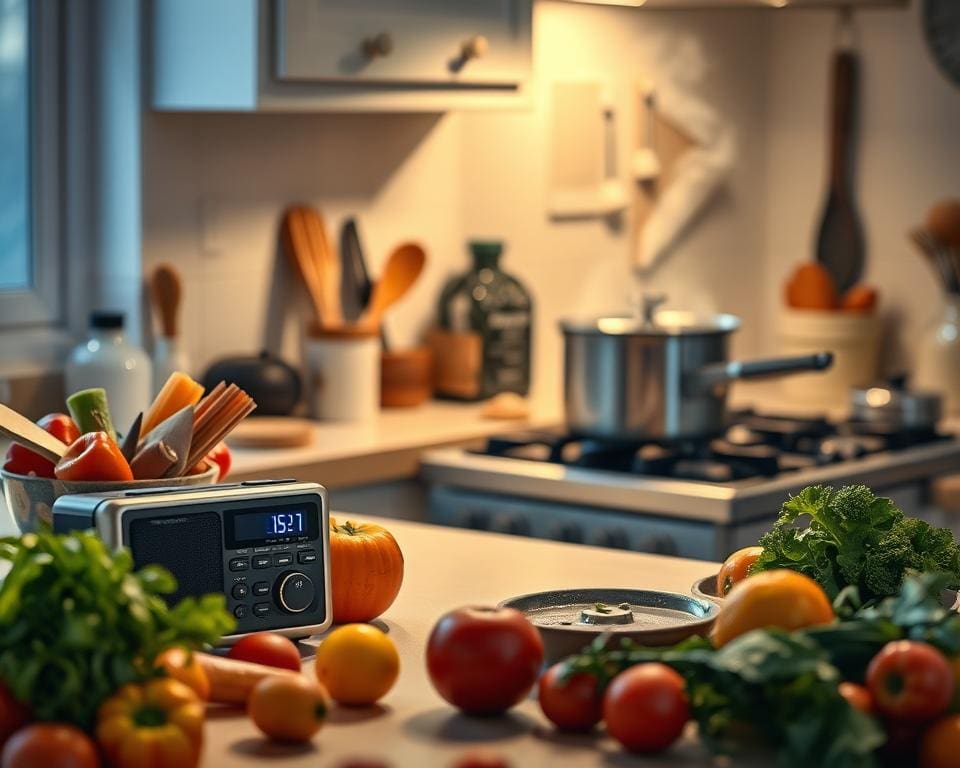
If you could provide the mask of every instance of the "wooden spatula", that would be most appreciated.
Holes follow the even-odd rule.
[[[53,463],[57,463],[67,451],[67,445],[19,413],[4,405],[0,404],[0,434],[29,449],[42,456]]]
[[[390,255],[384,267],[381,277],[374,285],[368,306],[359,324],[371,328],[380,327],[384,312],[407,292],[415,282],[424,268],[426,255],[422,247],[415,243],[404,243],[395,249]]]
[[[150,280],[149,288],[151,301],[160,316],[163,336],[167,338],[176,338],[178,334],[178,316],[182,295],[182,282],[179,272],[170,264],[161,264],[154,271]]]
[[[294,272],[298,275],[310,298],[316,323],[320,326],[326,325],[326,307],[324,294],[316,264],[312,256],[312,249],[304,215],[304,208],[297,206],[287,210],[284,215],[282,227],[282,237],[284,249]]]
[[[340,258],[331,246],[322,214],[314,208],[307,207],[302,210],[302,219],[306,229],[312,259],[315,263],[323,297],[324,313],[324,326],[337,327],[343,325],[343,315],[341,297],[342,267]]]

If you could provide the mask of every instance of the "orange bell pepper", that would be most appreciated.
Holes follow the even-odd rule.
[[[129,464],[116,443],[106,432],[100,431],[83,434],[69,446],[67,451],[55,467],[55,475],[58,479],[66,481],[126,481],[133,480],[133,475]]]
[[[120,688],[115,695],[103,703],[99,710],[96,729],[97,740],[113,768],[194,768],[199,764],[203,738],[204,704],[190,688],[179,681],[168,678],[159,678],[140,684],[129,684]]]

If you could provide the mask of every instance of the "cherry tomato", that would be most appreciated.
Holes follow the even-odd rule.
[[[873,699],[871,693],[865,686],[849,682],[842,682],[839,686],[838,691],[847,701],[850,706],[866,714],[873,714],[875,710]]]
[[[608,733],[629,751],[641,753],[656,753],[665,750],[679,738],[690,715],[684,680],[676,671],[661,663],[645,663],[630,668],[616,676],[607,689],[603,702],[603,714]]]
[[[9,737],[29,721],[29,713],[26,707],[15,698],[6,686],[0,683],[0,747],[1,749]]]
[[[749,568],[762,554],[763,548],[759,546],[752,546],[738,550],[727,557],[717,577],[717,595],[726,596],[735,584],[747,578]]]
[[[932,719],[945,711],[950,703],[954,692],[954,680],[949,662],[939,651],[926,643],[904,640],[888,643],[871,661],[867,670],[867,685],[879,712],[888,717],[899,721],[918,722]]]
[[[476,749],[463,754],[454,761],[451,768],[511,768],[511,764],[501,755],[496,752],[484,749]]]
[[[232,464],[232,455],[230,449],[224,441],[220,441],[206,456],[206,460],[217,465],[218,469],[218,474],[215,482],[224,482],[230,471]]]
[[[566,677],[567,665],[561,661],[546,671],[540,678],[538,696],[540,706],[545,716],[560,730],[578,732],[590,731],[602,720],[602,693],[598,687],[598,681],[594,675],[582,672]]]
[[[260,632],[242,637],[229,651],[227,655],[231,658],[299,672],[301,668],[301,658],[296,645],[286,637],[270,632]]]
[[[955,768],[960,758],[960,715],[952,715],[938,720],[926,730],[921,739],[919,748],[920,760],[920,768]]]
[[[35,723],[20,730],[7,741],[0,756],[0,768],[98,768],[100,762],[94,742],[76,726],[56,723]]]
[[[35,475],[39,477],[54,478],[54,464],[48,460],[21,445],[13,443],[8,450],[4,469],[9,472],[21,475]],[[81,435],[77,427],[69,416],[61,413],[52,413],[45,416],[37,422],[40,427],[69,446]]]
[[[434,627],[429,638],[426,653],[428,673],[435,688],[444,699],[465,712],[473,714],[492,714],[505,711],[523,699],[535,684],[543,658],[543,643],[537,630],[520,611],[508,608],[468,608],[453,610],[441,617]]]
[[[330,707],[329,695],[319,683],[302,675],[272,675],[261,680],[253,689],[247,707],[248,714],[254,723],[265,735],[274,740],[293,743],[306,743],[319,731],[325,720]]]

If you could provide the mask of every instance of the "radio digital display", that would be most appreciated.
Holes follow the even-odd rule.
[[[301,538],[315,538],[318,534],[315,519],[317,515],[316,510],[309,507],[279,507],[277,508],[232,514],[232,525],[228,525],[228,537],[233,548],[256,545],[279,540],[293,540]]]

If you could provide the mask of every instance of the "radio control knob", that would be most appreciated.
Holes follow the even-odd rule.
[[[290,613],[299,613],[304,611],[313,603],[315,596],[315,587],[310,577],[300,572],[291,572],[281,576],[277,589],[277,601],[282,609]]]

